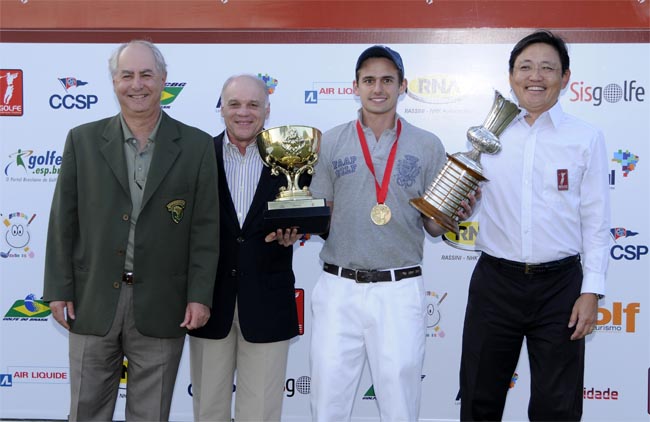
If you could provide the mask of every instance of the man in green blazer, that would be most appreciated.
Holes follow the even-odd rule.
[[[124,358],[128,358],[128,394],[126,408],[126,420],[168,420],[172,395],[186,332],[204,325],[209,319],[219,251],[219,212],[216,158],[210,135],[173,119],[160,110],[160,97],[166,81],[166,66],[163,56],[153,44],[143,41],[133,41],[119,47],[108,62],[121,112],[116,116],[79,126],[69,131],[51,209],[45,265],[44,299],[50,302],[53,318],[69,331],[71,401],[70,420],[112,420]]]

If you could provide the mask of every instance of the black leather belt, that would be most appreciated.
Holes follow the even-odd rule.
[[[494,257],[483,252],[482,257],[505,268],[522,272],[525,274],[541,274],[553,272],[565,269],[575,264],[580,262],[580,255],[570,256],[559,260],[535,264],[518,262]]]
[[[416,277],[421,275],[422,271],[420,266],[393,270],[357,270],[344,268],[331,264],[325,263],[323,267],[324,271],[334,275],[354,280],[358,283],[366,283],[383,282],[398,281],[402,279]],[[393,272],[395,277],[393,278]]]
[[[135,273],[126,271],[122,273],[122,281],[128,285],[133,285],[134,283],[134,274]]]

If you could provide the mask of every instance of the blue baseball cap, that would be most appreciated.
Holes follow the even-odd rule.
[[[386,58],[392,61],[395,65],[398,70],[400,78],[404,79],[404,67],[402,59],[400,54],[386,46],[382,45],[377,45],[370,47],[363,52],[362,52],[357,61],[355,71],[355,76],[360,68],[367,59],[377,57],[381,57]]]

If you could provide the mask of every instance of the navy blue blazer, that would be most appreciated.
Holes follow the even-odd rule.
[[[238,308],[238,317],[243,336],[248,342],[263,343],[286,340],[298,335],[298,319],[295,297],[295,278],[292,268],[293,247],[283,247],[276,242],[266,243],[264,239],[268,233],[263,230],[263,215],[267,202],[274,200],[281,186],[286,186],[286,178],[282,175],[272,176],[268,167],[264,167],[250,208],[242,227],[240,228],[226,178],[223,159],[223,133],[214,138],[219,176],[220,222],[220,253],[211,316],[205,327],[191,331],[190,335],[203,338],[220,339],[225,338],[231,329],[236,301]]]

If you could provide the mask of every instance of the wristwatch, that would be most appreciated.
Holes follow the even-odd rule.
[[[604,298],[604,295],[602,294],[592,293],[598,298],[596,299],[600,300]]]

